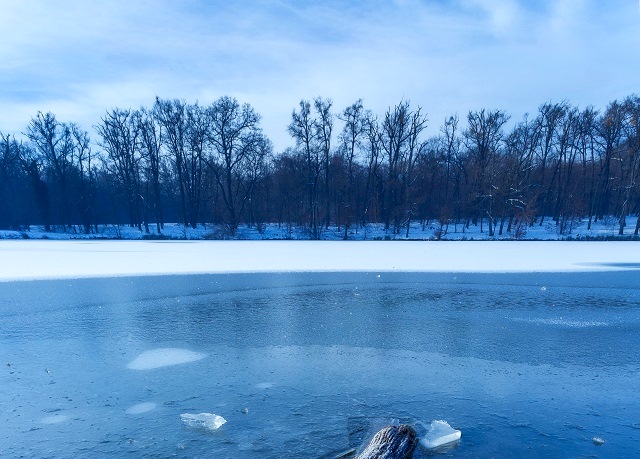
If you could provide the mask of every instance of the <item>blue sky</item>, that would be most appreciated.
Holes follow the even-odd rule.
[[[405,98],[428,114],[431,133],[436,133],[446,116],[457,113],[463,118],[470,109],[501,108],[519,120],[525,112],[534,113],[542,102],[566,100],[580,106],[593,105],[601,109],[609,102],[640,91],[640,2],[636,0],[441,0],[298,1],[110,0],[101,3],[82,0],[0,0],[0,132],[18,134],[38,111],[53,111],[61,121],[76,121],[94,137],[93,127],[108,108],[151,106],[156,95],[207,104],[225,94],[251,104],[262,116],[262,126],[279,151],[291,144],[286,131],[292,110],[302,98],[331,97],[338,112],[359,98],[376,113],[383,114],[387,108]]]

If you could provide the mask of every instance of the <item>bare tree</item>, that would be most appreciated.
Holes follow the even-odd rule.
[[[212,104],[208,111],[208,139],[212,146],[211,153],[206,157],[207,163],[214,175],[221,192],[228,216],[228,223],[231,234],[235,234],[239,223],[240,216],[251,196],[256,182],[261,173],[264,160],[270,151],[270,144],[263,135],[259,126],[260,117],[249,104],[240,105],[236,99],[228,97],[222,97]]]
[[[494,237],[494,226],[493,199],[496,189],[494,181],[497,172],[496,165],[496,160],[500,150],[504,134],[503,127],[510,117],[501,110],[486,111],[483,109],[479,111],[470,111],[468,115],[468,128],[464,134],[466,146],[470,154],[473,165],[473,181],[476,195],[477,215],[481,220],[481,230],[482,228],[482,218],[487,217],[489,225],[489,235]]]
[[[331,221],[331,198],[330,175],[330,160],[333,123],[333,115],[331,112],[332,103],[331,99],[324,99],[319,97],[314,100],[314,106],[317,116],[315,123],[316,138],[318,142],[324,178],[323,196],[325,211],[324,225],[328,229]]]
[[[28,227],[38,216],[31,212],[31,203],[33,198],[30,192],[29,185],[30,181],[24,166],[27,158],[30,154],[26,146],[18,142],[14,137],[0,133],[0,228],[7,229],[18,229],[22,227]]]
[[[163,211],[161,173],[162,172],[164,159],[162,151],[162,129],[154,113],[144,108],[135,113],[135,117],[139,134],[139,139],[142,156],[144,163],[143,169],[145,185],[149,190],[146,194],[148,196],[147,201],[147,206],[151,209],[156,225],[156,230],[159,235],[164,227],[164,215]]]
[[[54,114],[38,112],[37,116],[31,120],[27,128],[26,135],[33,144],[35,152],[41,159],[41,163],[45,169],[45,173],[51,177],[57,189],[57,198],[59,213],[59,218],[65,230],[71,222],[69,207],[69,179],[73,165],[73,157],[74,145],[70,127],[64,123],[58,122]],[[33,167],[37,163],[32,163]]]
[[[596,125],[596,140],[599,146],[599,154],[600,160],[599,171],[599,175],[595,208],[595,215],[596,221],[611,212],[612,198],[612,192],[616,185],[616,157],[619,153],[624,139],[624,125],[626,114],[625,106],[617,101],[614,101],[608,105],[606,110],[598,119]]]
[[[409,187],[413,184],[414,176],[414,166],[421,148],[420,135],[427,125],[427,117],[421,114],[421,107],[412,112],[408,101],[402,101],[392,109],[388,108],[380,128],[380,144],[386,160],[387,174],[385,189],[384,219],[386,228],[388,229],[392,221],[394,233],[398,233],[402,225],[407,224],[407,234],[413,211],[413,204],[407,201]]]
[[[115,109],[110,111],[101,119],[101,123],[95,127],[102,140],[101,145],[107,153],[104,164],[106,169],[115,177],[119,191],[120,191],[128,209],[129,225],[137,227],[141,232],[143,222],[148,233],[148,221],[145,217],[141,189],[141,167],[142,155],[139,146],[139,130],[136,118],[131,110]]]
[[[311,106],[310,102],[302,100],[299,104],[300,109],[298,113],[295,109],[292,112],[292,121],[288,127],[288,131],[296,143],[296,148],[300,149],[306,160],[306,175],[307,205],[308,219],[312,234],[313,239],[320,239],[319,222],[318,182],[321,168],[321,160],[320,151],[317,147],[317,134],[316,123],[311,114]]]
[[[75,158],[73,162],[76,166],[74,170],[75,174],[74,180],[76,205],[85,234],[90,234],[93,220],[93,212],[95,188],[95,159],[91,149],[89,134],[81,129],[73,122],[70,126],[71,134],[74,141],[74,149],[73,154]]]
[[[341,204],[344,216],[344,239],[348,239],[348,231],[350,226],[354,219],[355,211],[358,205],[354,202],[355,188],[355,167],[356,155],[362,147],[366,131],[366,121],[364,108],[361,98],[353,104],[345,109],[338,117],[344,124],[343,129],[339,137],[340,146],[338,151],[346,165],[346,172],[347,176],[342,186],[342,200]]]
[[[202,109],[197,104],[192,106],[181,100],[162,100],[157,97],[154,109],[154,114],[164,133],[162,140],[172,160],[175,173],[175,180],[179,191],[180,205],[183,224],[196,228],[200,216],[202,193],[203,163],[203,153],[207,138],[206,117]]]
[[[640,175],[640,97],[636,96],[629,96],[623,103],[626,113],[624,128],[625,144],[623,148],[623,155],[621,163],[623,168],[623,188],[621,208],[621,213],[619,221],[619,235],[623,235],[626,224],[626,220],[637,185],[638,176]],[[640,215],[639,213],[634,233],[637,237],[640,227]]]

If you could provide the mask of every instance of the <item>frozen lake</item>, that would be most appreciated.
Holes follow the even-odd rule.
[[[232,458],[327,457],[361,444],[369,433],[393,419],[414,423],[443,419],[462,432],[461,442],[448,457],[640,457],[640,270],[570,273],[293,273],[229,274],[8,282],[0,283],[0,424],[0,457],[209,457]],[[180,414],[206,412],[223,416],[228,422],[212,433],[183,424]],[[591,440],[602,436],[607,443],[597,447]]]

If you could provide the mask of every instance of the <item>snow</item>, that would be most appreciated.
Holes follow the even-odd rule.
[[[542,225],[538,223],[521,229],[519,233],[509,232],[505,226],[501,235],[498,227],[493,237],[489,235],[486,219],[481,227],[479,223],[466,226],[460,223],[441,226],[436,220],[428,224],[418,221],[412,221],[407,235],[406,226],[397,234],[380,223],[369,223],[364,226],[352,227],[347,231],[348,240],[356,241],[371,240],[508,240],[516,238],[523,240],[552,240],[596,238],[618,238],[619,218],[609,217],[592,222],[590,230],[587,219],[575,219],[565,229],[565,234],[559,233],[559,227],[552,219],[547,217]],[[264,224],[260,226],[240,225],[233,236],[224,225],[208,224],[201,224],[194,228],[174,223],[167,223],[159,233],[155,225],[149,225],[149,233],[134,227],[110,225],[100,225],[89,234],[85,234],[81,227],[52,227],[50,231],[45,231],[43,226],[33,225],[24,230],[0,230],[0,239],[45,239],[58,240],[81,239],[89,240],[107,239],[141,240],[146,238],[180,240],[216,240],[223,239],[246,240],[310,240],[310,231],[307,227],[272,224]],[[319,228],[321,240],[343,240],[345,235],[344,227],[333,226]],[[635,230],[636,216],[629,216],[623,237],[631,238]]]
[[[0,281],[44,279],[183,274],[271,272],[544,272],[605,271],[640,268],[640,246],[634,241],[360,241],[149,241],[95,240],[0,240]]]
[[[215,431],[227,422],[222,416],[217,415],[210,413],[198,413],[200,414],[183,413],[180,416],[184,424],[194,428]]]
[[[187,363],[193,362],[205,358],[208,354],[194,352],[186,349],[174,348],[157,348],[142,353],[127,365],[127,368],[135,370],[147,370]]]
[[[452,428],[446,421],[440,420],[431,421],[431,424],[427,432],[424,437],[420,439],[420,444],[428,449],[434,449],[460,440],[461,436],[461,431]]]

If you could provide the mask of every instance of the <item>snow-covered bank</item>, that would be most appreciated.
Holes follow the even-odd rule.
[[[635,242],[579,242],[507,241],[389,242],[381,241],[359,242],[331,241],[59,241],[26,240],[14,241],[0,240],[0,281],[16,280],[176,274],[218,273],[334,271],[397,272],[407,271],[424,272],[548,272],[593,271],[624,269],[640,269],[640,246]]]
[[[351,226],[347,233],[347,239],[352,241],[399,240],[551,240],[625,239],[633,238],[635,229],[635,217],[629,216],[623,236],[619,236],[619,222],[617,218],[610,217],[593,222],[589,230],[587,220],[576,219],[564,227],[564,232],[560,234],[558,225],[550,218],[545,218],[542,225],[537,222],[533,226],[525,225],[515,225],[510,232],[505,225],[501,234],[498,227],[493,237],[489,235],[487,221],[467,226],[462,223],[441,225],[436,220],[429,223],[412,220],[408,233],[404,226],[398,235],[380,223],[369,223],[362,227]],[[58,240],[89,239],[142,240],[146,239],[193,240],[308,240],[313,238],[308,227],[272,224],[254,225],[240,225],[233,236],[224,225],[208,224],[192,228],[179,224],[169,223],[159,233],[154,225],[149,225],[149,232],[125,225],[99,225],[86,235],[80,226],[68,228],[56,227],[46,232],[42,226],[32,226],[26,231],[0,230],[0,239],[47,239]],[[345,240],[344,227],[331,226],[327,228],[320,228],[320,240]]]

